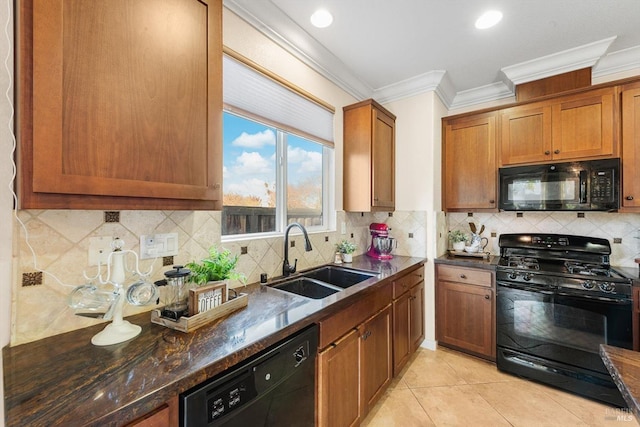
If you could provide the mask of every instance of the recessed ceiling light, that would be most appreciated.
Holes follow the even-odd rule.
[[[501,20],[503,15],[500,11],[492,10],[493,11],[488,11],[479,17],[475,23],[475,27],[478,29],[486,29],[494,26]]]
[[[310,20],[313,25],[318,28],[323,28],[327,27],[331,24],[333,20],[333,16],[327,10],[323,9],[319,9],[312,14]]]

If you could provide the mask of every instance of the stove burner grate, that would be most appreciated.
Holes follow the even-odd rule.
[[[588,276],[602,276],[609,277],[611,276],[611,272],[609,268],[601,265],[566,261],[565,266],[570,274],[576,274]]]
[[[508,258],[507,266],[513,268],[527,269],[536,270],[540,269],[537,258],[535,258],[520,256],[512,256]]]

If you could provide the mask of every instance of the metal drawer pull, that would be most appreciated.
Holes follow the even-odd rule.
[[[484,298],[488,300],[490,299],[490,295],[485,295]]]
[[[461,279],[465,279],[468,277],[464,274],[460,274],[459,278],[460,277]]]

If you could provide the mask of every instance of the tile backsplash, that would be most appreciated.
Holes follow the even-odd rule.
[[[121,211],[119,222],[106,222],[103,211],[55,210],[19,210],[19,217],[25,224],[34,253],[27,247],[24,230],[18,227],[14,265],[11,342],[14,345],[35,340],[95,324],[101,321],[75,316],[67,304],[67,297],[74,287],[88,282],[87,278],[96,275],[95,267],[88,267],[88,250],[91,237],[108,236],[122,238],[126,243],[126,249],[139,250],[139,235],[162,233],[179,233],[179,254],[173,258],[174,264],[182,264],[202,258],[212,244],[226,248],[235,254],[241,254],[241,248],[246,247],[246,254],[240,255],[238,270],[246,275],[249,283],[259,281],[261,272],[273,277],[281,275],[283,252],[283,238],[275,237],[221,242],[220,212],[188,211]],[[640,253],[640,214],[586,212],[583,218],[572,212],[524,212],[520,218],[515,212],[475,213],[471,217],[466,213],[435,213],[435,236],[430,236],[427,228],[428,211],[398,211],[391,213],[337,213],[338,231],[310,233],[313,251],[305,253],[303,244],[290,249],[290,259],[298,258],[298,270],[333,262],[336,242],[345,237],[357,244],[356,255],[366,252],[370,243],[369,224],[373,222],[387,223],[391,229],[390,235],[399,241],[394,254],[426,258],[428,244],[437,237],[437,253],[444,253],[447,244],[446,231],[453,229],[469,230],[468,222],[486,226],[483,235],[489,239],[488,249],[495,254],[499,253],[498,238],[501,233],[545,232],[596,236],[608,239],[612,244],[612,265],[636,267],[634,260]],[[141,261],[142,272],[153,267],[153,280],[161,279],[171,266],[163,266],[163,258]],[[40,284],[23,287],[24,279],[40,269],[44,270]],[[149,310],[154,307],[135,307],[128,305],[125,310],[125,316]],[[346,234],[340,234],[342,221],[346,224]],[[292,240],[302,239],[297,235],[291,235]],[[230,286],[243,286],[238,281]],[[614,239],[621,239],[621,243],[614,243]]]
[[[474,213],[472,217],[465,213],[447,213],[448,230],[459,229],[470,233],[469,222],[474,222],[478,229],[484,224],[485,230],[482,236],[488,238],[487,250],[494,254],[499,254],[498,237],[503,233],[550,233],[591,236],[609,240],[612,248],[611,263],[617,266],[638,267],[634,260],[640,253],[640,214],[596,212],[585,212],[583,217],[575,212],[523,212],[521,216],[514,212],[502,212],[498,213]],[[621,239],[620,243],[614,243],[614,239]],[[494,232],[496,237],[491,237]]]
[[[17,255],[14,260],[11,345],[16,345],[92,325],[101,321],[77,316],[67,304],[68,296],[75,286],[90,282],[88,278],[97,275],[96,267],[88,267],[88,251],[90,238],[103,236],[118,237],[125,241],[125,248],[139,252],[139,236],[160,233],[179,233],[179,254],[173,258],[174,264],[183,264],[206,256],[207,249],[213,244],[229,249],[233,254],[241,254],[241,248],[246,246],[246,254],[240,255],[238,270],[246,275],[248,284],[259,281],[261,272],[271,277],[281,276],[283,255],[283,237],[277,237],[221,242],[221,212],[191,211],[121,211],[118,222],[105,221],[104,211],[58,210],[21,210],[18,214],[26,229],[33,254],[28,246],[24,230],[17,225]],[[391,228],[391,236],[398,238],[398,248],[394,253],[402,255],[425,256],[427,238],[425,229],[426,217],[425,212],[394,212],[392,217],[387,213],[366,214],[337,212],[337,224],[340,231],[342,222],[346,222],[346,234],[335,232],[310,233],[313,250],[305,253],[303,244],[299,244],[289,250],[290,260],[297,258],[299,270],[334,261],[335,243],[345,237],[358,245],[356,255],[364,253],[370,242],[368,227],[371,222],[386,222]],[[163,258],[141,261],[141,272],[153,269],[152,280],[162,279],[171,266],[163,266]],[[41,285],[23,287],[23,275],[36,272],[44,269]],[[155,307],[137,307],[126,305],[125,316],[149,310]],[[291,234],[290,240],[302,239],[299,235]],[[238,281],[230,286],[243,286]]]

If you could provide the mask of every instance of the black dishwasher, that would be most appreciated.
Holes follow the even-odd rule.
[[[315,363],[318,341],[318,325],[313,325],[268,348],[254,357],[237,365],[180,395],[180,426],[186,427],[223,426],[227,427],[240,426],[294,426],[305,427],[314,425],[315,415]]]

